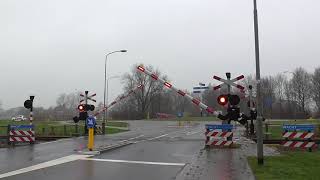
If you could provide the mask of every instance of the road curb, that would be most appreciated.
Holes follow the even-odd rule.
[[[130,145],[134,143],[130,141],[126,141],[124,142],[112,145],[109,145],[105,147],[100,147],[96,149],[96,150],[100,152],[100,154],[101,154],[108,151],[118,148],[128,145]]]

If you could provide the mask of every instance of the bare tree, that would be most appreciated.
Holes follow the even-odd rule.
[[[275,101],[275,83],[273,77],[270,76],[268,77],[261,78],[261,96],[263,101],[262,103],[263,113],[265,117],[267,117],[271,118],[273,113],[273,109],[272,106]]]
[[[279,107],[278,112],[276,116],[280,118],[282,118],[284,117],[283,108],[283,102],[285,99],[286,95],[285,88],[287,81],[287,80],[286,76],[280,73],[273,78],[274,80],[274,88],[275,98],[277,103],[275,104],[279,104]]]
[[[71,118],[76,112],[77,106],[79,105],[80,101],[80,95],[79,97],[80,92],[73,92],[68,94],[64,93],[60,94],[57,99],[56,102],[57,106],[55,108],[54,115],[56,119],[62,119],[64,120],[71,119]]]
[[[133,96],[135,97],[135,102],[137,107],[140,114],[140,118],[146,118],[151,102],[155,100],[159,92],[163,90],[163,84],[158,81],[155,80],[149,76],[139,72],[136,70],[137,65],[134,65],[131,71],[131,73],[128,73],[123,76],[124,86],[125,91],[128,91],[132,89],[138,85],[142,83],[143,87],[141,91],[136,91]],[[160,76],[161,74],[159,70],[155,70],[155,72],[153,66],[147,66],[146,68],[151,71]],[[166,79],[166,77],[162,77],[162,79]]]
[[[317,111],[320,112],[320,67],[319,67],[317,68],[316,68],[314,73],[312,77],[312,97],[317,107]]]
[[[311,97],[310,93],[311,85],[311,77],[309,73],[304,69],[301,67],[300,67],[294,70],[293,77],[291,81],[292,85],[292,89],[293,97],[297,102],[299,106],[299,110],[300,110],[305,113],[307,112],[307,109],[306,108]]]
[[[190,104],[189,100],[186,98],[182,96],[181,96],[174,92],[173,101],[175,106],[175,110],[181,112],[185,112],[187,108]],[[184,92],[189,93],[186,89]]]

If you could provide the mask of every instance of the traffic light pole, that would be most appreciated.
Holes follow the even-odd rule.
[[[31,104],[29,118],[30,123],[29,123],[31,127],[33,124],[33,102],[34,96],[30,96],[30,99],[32,103]],[[31,128],[30,130],[32,130]]]
[[[227,90],[228,96],[228,100],[231,93],[231,85],[228,84],[227,87],[228,88]],[[231,73],[229,72],[227,72],[226,75],[228,81],[230,81],[231,77]],[[228,102],[228,110],[230,107],[230,102]],[[227,121],[229,125],[230,120],[228,119]]]
[[[251,112],[253,107],[254,107],[253,103],[252,92],[252,87],[253,86],[249,85],[249,104],[250,114]],[[254,133],[254,129],[253,118],[254,117],[250,116],[250,121],[251,119],[250,126],[250,135],[253,135]]]
[[[85,92],[84,98],[85,104],[86,107],[88,103],[88,93],[90,92],[86,91]],[[84,125],[85,130],[85,134],[88,134],[88,131],[86,123],[85,123],[85,127]],[[86,120],[84,121],[86,122]]]
[[[262,124],[262,112],[261,97],[261,93],[260,74],[260,68],[259,49],[259,44],[258,25],[258,20],[257,5],[256,0],[253,0],[254,8],[254,24],[255,44],[255,51],[256,67],[256,71],[257,91],[257,96],[256,100],[257,106],[257,156],[258,164],[261,165],[264,163],[263,151],[263,147]]]

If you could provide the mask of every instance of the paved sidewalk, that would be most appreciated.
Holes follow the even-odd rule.
[[[194,157],[194,161],[190,164],[185,167],[182,172],[177,178],[179,180],[222,180],[254,180],[255,178],[248,164],[247,159],[248,156],[256,156],[256,143],[244,137],[239,135],[244,131],[244,127],[237,127],[236,131],[234,132],[235,136],[233,137],[238,137],[236,143],[240,144],[240,148],[229,149],[225,148],[205,148],[201,149],[198,154]],[[279,153],[274,149],[264,145],[264,155],[268,156],[273,155],[279,155]]]

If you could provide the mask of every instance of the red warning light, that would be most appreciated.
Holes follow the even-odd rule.
[[[85,109],[84,105],[79,105],[78,108],[79,111],[82,112],[85,110]]]
[[[226,95],[221,95],[220,96],[219,95],[217,99],[218,103],[222,106],[225,106],[228,102],[228,96]]]

